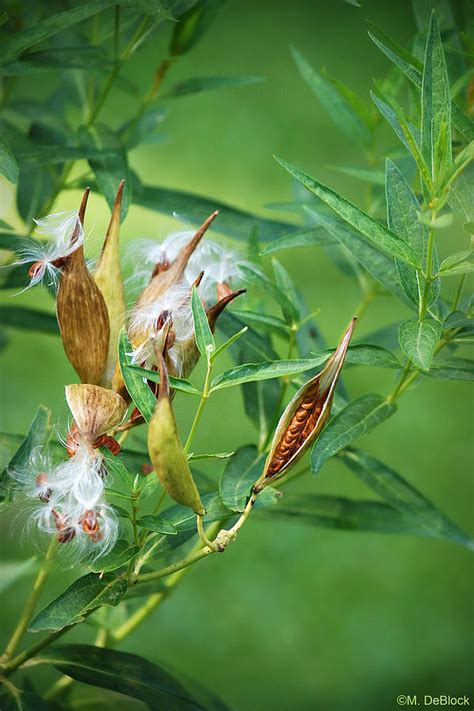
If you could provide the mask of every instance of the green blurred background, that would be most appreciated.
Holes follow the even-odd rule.
[[[122,647],[177,668],[215,690],[235,711],[262,710],[384,711],[397,708],[397,694],[472,694],[472,564],[469,552],[448,543],[389,536],[331,531],[255,516],[224,556],[215,556],[195,567],[169,599]],[[265,204],[292,199],[292,182],[271,156],[277,153],[362,204],[365,189],[354,179],[342,177],[327,166],[364,164],[358,149],[338,132],[298,74],[289,54],[290,45],[297,46],[316,67],[326,66],[329,72],[367,97],[373,78],[385,75],[387,62],[367,37],[366,19],[373,21],[400,42],[408,42],[416,30],[409,0],[364,2],[361,8],[348,3],[295,0],[232,0],[218,16],[205,39],[173,69],[170,83],[192,76],[257,74],[266,78],[263,84],[180,99],[168,104],[167,143],[135,150],[131,161],[145,182],[196,192],[271,217],[289,217],[264,208]],[[472,533],[472,449],[469,442],[473,404],[465,384],[427,380],[401,398],[399,412],[360,444],[404,475],[462,527]],[[63,384],[76,380],[57,338],[12,331],[10,346],[0,354],[2,403],[0,430],[24,433],[38,403],[53,407],[56,421],[64,422]],[[357,284],[342,275],[319,248],[283,252],[281,258],[303,292],[311,309],[319,308],[318,323],[332,346],[360,300]],[[222,451],[231,450],[253,438],[251,426],[243,415],[240,394],[224,392],[210,402],[195,447],[204,451],[210,440]],[[298,481],[298,490],[370,498],[371,494],[340,464],[330,462],[318,476]],[[123,226],[124,242],[143,236],[163,237],[174,223],[157,214],[133,206]],[[375,391],[386,393],[394,386],[391,371],[357,368],[346,371],[346,383],[352,396]],[[166,31],[131,62],[125,73],[145,88],[166,48]],[[360,324],[358,336],[409,314],[388,296],[371,306]],[[28,581],[1,597],[1,636],[7,635],[27,593]],[[32,547],[28,541],[20,548],[7,516],[1,525],[4,558],[25,556]],[[109,216],[103,199],[93,195],[88,220],[96,236],[103,233]],[[105,113],[107,119],[130,111],[121,94],[113,94]],[[19,296],[14,303],[53,306],[49,296],[37,292]],[[62,589],[74,571],[59,572],[50,582],[44,598]],[[176,398],[178,413],[185,432],[191,417],[188,400]],[[56,206],[65,210],[77,206],[79,193],[64,193]],[[33,677],[38,686],[47,686],[53,676],[43,668]],[[90,689],[86,709],[105,708]],[[67,639],[90,639],[90,630],[73,631]],[[32,82],[32,95],[40,97],[47,88]],[[137,706],[122,697],[120,709]],[[448,237],[463,244],[455,231]]]

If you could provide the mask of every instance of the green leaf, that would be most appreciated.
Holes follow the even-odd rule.
[[[427,499],[408,482],[391,468],[362,451],[349,449],[342,453],[343,461],[357,477],[396,509],[409,516],[422,527],[426,528],[428,535],[437,538],[445,538],[455,543],[473,548],[473,542],[453,523]]]
[[[252,326],[270,333],[270,334],[277,333],[287,339],[290,332],[290,328],[285,321],[277,317],[268,315],[261,312],[257,312],[245,310],[233,309],[232,314]],[[243,330],[238,333],[242,333]]]
[[[18,60],[7,64],[0,68],[0,77],[31,75],[57,69],[78,69],[87,70],[110,67],[113,63],[100,47],[80,46],[78,47],[70,47],[52,48],[45,51],[34,52],[30,53]]]
[[[112,606],[118,605],[127,591],[127,581],[110,573],[103,574],[89,573],[78,579],[36,615],[28,628],[30,632],[49,631],[56,631],[82,621],[86,615],[95,609],[103,605]]]
[[[191,300],[196,344],[201,355],[209,361],[212,354],[215,350],[215,342],[209,324],[206,312],[204,308],[200,297],[195,286],[192,290]]]
[[[404,303],[413,307],[412,303],[407,297],[400,283],[400,277],[394,260],[361,237],[360,234],[341,221],[328,220],[324,212],[310,208],[303,208],[313,220],[317,220],[338,242],[342,248],[355,258],[368,272],[372,277]]]
[[[178,532],[174,524],[166,518],[155,515],[146,515],[138,519],[137,523],[139,526],[148,530],[166,535],[177,535]]]
[[[449,256],[442,262],[439,268],[439,274],[441,277],[454,276],[462,274],[470,273],[474,271],[474,252],[471,250],[456,253]]]
[[[59,329],[56,317],[52,314],[32,308],[16,306],[0,306],[0,323],[7,326],[20,329],[52,334],[59,335]]]
[[[52,194],[53,188],[53,179],[48,170],[44,167],[32,165],[24,165],[20,169],[17,193],[17,208],[20,215],[26,225],[31,225],[34,217],[38,216],[41,212],[42,207]],[[25,277],[29,268],[25,266]]]
[[[349,347],[346,353],[345,364],[364,365],[386,368],[399,369],[401,365],[394,354],[385,348],[379,346],[368,344],[357,344]],[[335,349],[328,349],[325,351],[313,353],[314,357],[322,357],[326,354],[330,355]]]
[[[0,564],[0,592],[2,592],[21,579],[36,573],[39,567],[38,557],[34,556],[22,561],[9,560],[3,561]]]
[[[282,250],[321,245],[333,245],[335,241],[333,237],[320,227],[314,227],[309,229],[299,230],[291,233],[273,241],[261,252],[261,256],[265,256]]]
[[[73,26],[115,4],[113,0],[93,0],[35,22],[31,27],[17,33],[5,41],[0,46],[0,55],[4,64],[18,56],[32,46],[58,33],[63,32]]]
[[[236,239],[247,240],[249,233],[255,228],[258,232],[260,238],[264,243],[280,237],[295,229],[293,224],[265,219],[222,203],[197,195],[155,186],[144,186],[134,194],[134,204],[171,216],[174,212],[186,214],[193,223],[200,224],[202,220],[216,210],[219,210],[219,217],[213,224],[213,229]]]
[[[431,538],[437,538],[441,536],[432,532],[412,517],[386,503],[369,500],[356,500],[338,496],[307,494],[285,494],[282,503],[268,510],[268,515],[290,518],[296,523],[306,523],[319,527],[351,531],[412,535]]]
[[[233,512],[242,512],[251,493],[252,487],[262,472],[266,454],[259,455],[254,445],[242,446],[237,450],[227,464],[220,478],[219,489],[222,500],[225,506]],[[268,487],[259,494],[255,507],[267,506],[276,503],[278,497],[274,488]]]
[[[190,382],[185,379],[169,376],[169,382],[171,387],[175,390],[189,394],[201,396],[201,392],[193,386]],[[141,375],[141,377],[156,383],[160,383],[160,377],[159,372],[147,369],[134,365],[124,366],[130,370],[135,372]]]
[[[353,442],[359,437],[368,433],[387,419],[396,411],[396,405],[386,402],[380,395],[368,394],[350,403],[336,415],[330,421],[314,444],[311,455],[311,465],[314,473],[319,472],[325,462]]]
[[[108,572],[116,570],[125,565],[138,553],[139,549],[137,546],[130,544],[127,540],[119,539],[111,551],[89,564],[91,570],[98,573],[101,572]]]
[[[433,378],[441,380],[464,381],[470,381],[474,380],[474,361],[467,359],[439,354],[433,358],[430,371],[426,374]]]
[[[336,84],[321,74],[315,71],[298,50],[292,49],[293,58],[303,78],[315,94],[335,124],[346,136],[351,142],[355,141],[365,147],[371,146],[372,136],[367,126]]]
[[[383,225],[365,213],[359,208],[343,198],[335,192],[317,181],[297,168],[276,157],[279,163],[294,177],[336,212],[341,218],[358,231],[370,242],[380,250],[391,256],[418,267],[418,261],[415,253],[407,242],[389,230]]]
[[[442,181],[447,167],[451,162],[451,111],[450,88],[442,43],[436,15],[433,11],[431,18],[425,51],[421,98],[422,106],[421,129],[421,149],[425,162],[429,167],[433,182],[437,183]]]
[[[148,423],[151,419],[155,409],[156,399],[143,377],[135,370],[128,366],[132,365],[131,357],[132,347],[125,328],[120,332],[119,343],[119,362],[122,375],[126,388],[139,411]]]
[[[177,98],[203,92],[232,88],[236,88],[263,82],[263,77],[255,76],[239,76],[231,77],[217,76],[215,77],[202,77],[186,79],[173,86],[167,91],[160,95],[162,99]]]
[[[169,51],[172,57],[182,55],[190,51],[207,31],[219,9],[225,3],[221,0],[203,0],[194,4],[181,15],[175,26],[171,39]]]
[[[412,83],[417,89],[421,90],[422,86],[422,76],[423,66],[415,57],[398,45],[386,35],[373,25],[371,25],[371,30],[368,34],[377,46],[400,70]],[[457,129],[464,137],[468,141],[474,140],[474,124],[469,117],[464,114],[454,101],[450,103],[453,122]]]
[[[2,136],[0,136],[0,175],[4,175],[6,179],[15,184],[18,182],[19,170],[17,161],[8,144]]]
[[[50,704],[34,692],[16,688],[12,683],[7,686],[4,684],[0,690],[0,708],[4,711],[51,711],[52,708]]]
[[[387,219],[389,228],[403,238],[412,246],[418,257],[420,264],[425,262],[426,245],[428,240],[428,228],[417,219],[421,209],[418,201],[404,177],[397,167],[391,160],[387,158],[386,169],[386,185]],[[405,262],[396,261],[401,283],[408,298],[414,306],[418,307],[425,288],[425,281],[421,273]],[[436,299],[439,292],[439,280],[435,280],[431,286],[430,293],[430,304]],[[437,257],[433,255],[434,273],[437,267]]]
[[[203,461],[211,459],[215,459],[220,460],[227,459],[233,456],[235,452],[219,452],[217,453],[202,453],[196,454],[192,453],[188,456],[188,460],[193,462],[198,461]]]
[[[285,318],[288,323],[299,321],[299,315],[297,310],[292,302],[284,292],[270,280],[264,272],[258,268],[249,264],[241,267],[241,270],[246,278],[258,286],[267,294],[278,303],[281,308]]]
[[[421,323],[415,320],[406,320],[401,323],[399,329],[399,340],[400,346],[405,355],[413,362],[415,366],[423,370],[429,370],[433,356],[434,350],[442,335],[442,325],[438,322],[432,319],[427,319]]]
[[[244,383],[275,378],[292,375],[310,370],[323,364],[329,358],[328,354],[324,354],[315,358],[305,359],[283,360],[259,363],[249,363],[238,366],[228,370],[214,378],[211,384],[210,392],[237,385]]]
[[[231,346],[247,332],[248,327],[246,326],[232,336],[216,349],[212,355],[212,360],[214,361],[226,350]]]
[[[353,177],[373,185],[382,186],[385,184],[385,177],[382,171],[371,169],[366,169],[348,166],[327,166],[332,170],[339,172],[339,173]]]
[[[143,701],[151,711],[167,709],[174,711],[190,711],[194,709],[205,709],[202,705],[192,697],[183,685],[165,669],[143,658],[132,654],[90,645],[73,644],[51,647],[34,657],[34,664],[51,664],[62,673],[80,682],[112,690]]]
[[[8,469],[12,469],[24,467],[28,462],[33,451],[39,447],[44,447],[49,437],[51,426],[51,411],[44,406],[40,405],[34,418],[30,426],[28,433],[11,459],[8,464]],[[12,481],[7,472],[7,468],[4,468],[0,476],[0,501],[7,504],[11,500],[12,488]]]

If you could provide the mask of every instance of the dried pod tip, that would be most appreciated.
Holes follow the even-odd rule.
[[[110,390],[95,385],[83,384],[75,384],[66,386],[65,390],[67,402],[80,436],[93,447],[98,439],[121,422],[125,415],[127,406],[123,398]]]
[[[323,428],[330,414],[334,391],[346,354],[357,318],[353,318],[345,332],[337,348],[322,370],[300,388],[283,413],[278,424],[262,475],[255,485],[253,491],[257,493],[269,483],[287,471],[300,457],[315,440]]]
[[[247,292],[245,288],[239,290],[228,293],[224,296],[214,305],[207,310],[207,315],[209,324],[212,331],[214,331],[217,319],[219,316],[229,303],[242,294]]]

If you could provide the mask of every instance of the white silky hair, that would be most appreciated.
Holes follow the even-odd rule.
[[[79,443],[74,455],[67,461],[59,465],[54,469],[50,479],[52,492],[52,499],[57,503],[63,500],[72,498],[85,509],[93,508],[104,494],[104,481],[101,475],[101,471],[103,463],[103,455],[95,450],[92,454],[84,444]]]
[[[184,280],[190,286],[194,283],[200,273],[205,272],[199,288],[204,299],[214,298],[216,284],[243,279],[243,275],[240,267],[244,265],[245,261],[239,252],[228,248],[212,240],[203,239],[196,248],[190,258],[184,274]],[[139,261],[139,266],[135,273],[137,279],[149,280],[150,273],[144,266],[140,266],[140,261],[147,266],[152,266],[164,262],[172,263],[180,251],[192,238],[195,232],[187,230],[170,233],[161,243],[150,239],[137,241],[132,245],[131,252],[134,259]]]
[[[85,237],[84,229],[80,223],[77,210],[52,214],[40,219],[34,220],[37,225],[37,233],[47,238],[47,239],[36,244],[32,243],[29,247],[19,250],[18,254],[20,258],[15,264],[39,263],[30,281],[29,288],[40,282],[48,275],[51,284],[55,284],[59,270],[53,263],[59,259],[68,257],[84,243]],[[71,240],[75,233],[75,240]]]
[[[15,484],[15,489],[29,499],[37,499],[47,495],[50,490],[50,478],[53,467],[51,456],[40,447],[35,447],[32,451],[29,459],[25,464],[8,469],[8,474],[13,480]]]

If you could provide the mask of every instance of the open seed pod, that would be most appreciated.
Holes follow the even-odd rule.
[[[106,366],[102,375],[101,384],[105,387],[110,387],[117,363],[118,355],[118,337],[124,322],[126,308],[123,282],[120,263],[119,245],[120,227],[120,214],[123,190],[126,181],[122,180],[118,188],[110,222],[107,231],[102,250],[94,275],[94,279],[103,296],[108,313],[110,328],[110,334]]]
[[[196,514],[203,515],[205,510],[188,464],[187,458],[181,444],[171,403],[167,368],[163,356],[159,352],[160,383],[157,404],[148,428],[148,448],[152,464],[160,482],[166,491],[176,502],[192,509]]]
[[[99,386],[87,384],[72,384],[65,387],[65,394],[68,405],[79,433],[86,443],[92,447],[98,438],[121,423],[125,415],[127,407],[126,403],[122,397],[112,391]]]
[[[326,423],[330,413],[335,389],[357,319],[353,318],[334,353],[330,358],[322,370],[299,389],[281,416],[274,435],[270,451],[266,460],[263,473],[254,486],[254,492],[258,493],[266,486],[284,474],[302,455],[310,445],[314,442]]]
[[[109,345],[110,329],[107,308],[102,293],[89,272],[85,263],[83,245],[64,259],[57,296],[56,309],[64,349],[67,356],[83,383],[91,383],[96,384],[100,382],[106,365]],[[87,201],[90,190],[86,189],[79,211],[79,220],[83,224]],[[74,233],[71,240],[75,239]]]
[[[170,288],[181,281],[190,258],[200,242],[205,233],[218,214],[217,210],[207,218],[188,243],[180,251],[172,263],[168,263],[156,265],[154,275],[138,299],[137,306],[155,301],[158,298]]]

